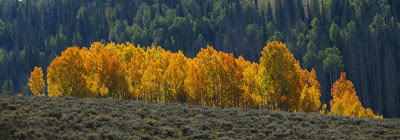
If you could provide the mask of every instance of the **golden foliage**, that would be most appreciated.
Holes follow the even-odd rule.
[[[189,59],[180,51],[176,53],[166,51],[160,47],[150,47],[144,48],[129,43],[123,44],[110,43],[106,45],[96,42],[91,45],[90,49],[74,47],[69,48],[58,57],[52,61],[47,70],[48,93],[50,97],[58,96],[101,97],[109,97],[119,99],[128,99],[152,102],[167,102],[227,107],[254,108],[261,108],[265,107],[278,110],[313,112],[318,113],[318,109],[321,105],[320,98],[320,86],[314,70],[309,71],[301,69],[298,62],[288,50],[285,44],[275,41],[267,44],[261,53],[260,64],[244,60],[241,56],[237,59],[231,54],[216,51],[213,47],[209,46],[199,52],[195,58]],[[335,103],[344,102],[344,100],[338,100],[340,96],[353,94],[353,90],[344,90],[334,89]],[[373,112],[369,109],[362,111],[361,116],[372,116]],[[348,112],[360,110],[360,105],[352,104],[352,109]],[[350,96],[349,101],[355,102],[358,98]],[[344,105],[340,104],[334,109],[342,110]],[[326,105],[323,105],[320,113],[325,113]]]
[[[187,59],[180,50],[178,53],[172,55],[170,59],[171,59],[171,61],[168,67],[165,72],[165,77],[167,85],[166,98],[166,102],[177,102],[184,103],[188,102],[186,100],[190,98],[185,91],[185,87],[184,83],[187,76]]]
[[[35,66],[34,71],[31,72],[31,77],[29,78],[29,82],[28,84],[32,92],[35,96],[44,96],[45,88],[46,85],[45,84],[43,71],[41,67],[36,67]]]
[[[263,94],[267,101],[269,107],[276,109],[291,111],[296,111],[298,105],[300,100],[301,94],[303,87],[301,83],[301,70],[299,64],[299,62],[295,60],[293,56],[286,47],[286,45],[279,42],[274,41],[267,44],[264,48],[262,52],[262,56],[260,59],[260,67],[259,75],[260,79],[259,82],[261,86]]]
[[[87,87],[85,77],[87,72],[84,64],[87,59],[89,52],[86,48],[70,47],[65,51],[61,53],[61,56],[57,57],[52,61],[47,69],[47,73],[48,93],[50,97],[53,97],[61,95],[65,96],[69,96],[88,97],[88,93],[89,89]]]
[[[195,61],[194,61],[190,59],[189,58],[187,76],[185,79],[184,84],[186,92],[188,93],[189,99],[191,99],[191,103],[193,104],[206,105],[205,101],[206,91],[206,86],[205,77],[203,71],[201,71],[198,65],[196,65]]]
[[[346,79],[346,75],[345,73],[341,73],[341,75],[340,79],[335,82],[332,87],[331,94],[333,99],[330,102],[331,107],[330,114],[358,117],[367,117],[378,118],[382,118],[382,116],[376,115],[373,113],[371,109],[365,109],[365,108],[361,106],[361,103],[358,98],[356,94],[356,92],[353,86],[352,82]]]
[[[61,56],[53,60],[48,69],[49,95],[51,97],[60,95],[67,96],[92,97],[110,97],[120,99],[129,99],[156,102],[174,102],[214,106],[235,107],[245,108],[250,107],[271,107],[275,109],[285,109],[290,111],[307,110],[296,108],[302,95],[305,103],[310,98],[314,99],[319,98],[319,89],[314,87],[316,80],[312,81],[315,76],[315,72],[312,78],[307,77],[301,78],[302,72],[297,62],[283,43],[273,42],[267,44],[262,53],[261,64],[248,62],[241,57],[237,59],[231,54],[216,51],[213,47],[209,46],[199,52],[195,58],[191,59],[186,58],[181,51],[177,53],[172,53],[159,47],[148,47],[145,52],[141,47],[129,43],[123,44],[110,43],[106,45],[96,42],[91,45],[89,51],[85,48],[72,47],[63,52]],[[304,94],[301,94],[302,89],[304,89]]]
[[[306,70],[302,70],[302,76],[303,89],[301,93],[300,102],[298,107],[299,111],[306,112],[318,112],[318,108],[321,106],[320,97],[321,96],[320,91],[321,86],[320,85],[316,78],[317,78],[316,73],[314,69],[312,69],[310,73]]]
[[[325,104],[323,104],[320,111],[318,112],[321,114],[326,114],[327,112],[327,105]]]

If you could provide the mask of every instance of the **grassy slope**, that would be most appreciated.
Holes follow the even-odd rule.
[[[388,139],[400,139],[400,119],[364,119],[327,115],[320,115],[304,113],[296,113],[278,112],[269,110],[237,109],[229,109],[158,103],[154,104],[131,101],[121,101],[109,99],[83,99],[67,97],[56,98],[40,97],[20,97],[4,95],[0,95],[0,139],[35,139],[39,138],[54,139],[221,139],[326,139],[371,139],[375,138]]]

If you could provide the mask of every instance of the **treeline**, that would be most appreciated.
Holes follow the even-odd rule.
[[[231,53],[237,56],[241,55],[248,60],[257,62],[261,56],[259,52],[266,43],[274,40],[285,42],[289,50],[305,69],[310,71],[313,67],[321,84],[321,102],[329,105],[331,89],[334,79],[338,79],[341,72],[347,72],[354,83],[362,104],[387,117],[399,117],[400,107],[400,51],[399,47],[400,31],[399,21],[400,17],[400,2],[396,0],[274,0],[267,1],[255,0],[246,1],[236,0],[134,0],[84,0],[0,0],[0,23],[0,83],[2,87],[2,93],[29,93],[29,88],[26,84],[29,72],[36,66],[47,67],[53,59],[69,46],[88,46],[93,42],[98,41],[103,43],[110,42],[123,43],[128,41],[143,46],[155,46],[159,45],[173,52],[180,50],[188,57],[193,58],[199,50],[209,44],[216,47],[215,50]]]
[[[260,64],[244,60],[242,56],[236,59],[232,54],[220,52],[209,46],[201,51],[192,59],[185,57],[181,51],[174,53],[165,50],[160,47],[148,47],[144,49],[129,43],[125,44],[118,44],[110,43],[106,46],[97,42],[93,43],[90,48],[70,47],[52,61],[47,69],[48,96],[52,97],[61,96],[94,97],[109,97],[117,99],[128,99],[149,102],[160,102],[202,105],[223,107],[258,108],[267,108],[295,112],[299,111],[321,113],[325,113],[326,105],[321,108],[320,97],[320,85],[316,78],[316,73],[313,68],[311,72],[301,69],[299,63],[288,50],[284,44],[275,41],[267,44],[263,49]],[[350,82],[345,80],[345,74],[339,81],[333,85],[333,96],[331,113],[349,116],[378,118],[383,116],[376,116],[370,109],[366,110],[362,107]],[[34,94],[40,96],[45,95],[45,83],[43,79],[44,74],[41,68],[36,67],[31,74],[29,86]]]

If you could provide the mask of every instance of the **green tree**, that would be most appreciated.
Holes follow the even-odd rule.
[[[328,74],[329,74],[331,84],[332,83],[333,83],[332,79],[332,75],[334,75],[334,77],[336,77],[335,75],[339,73],[343,70],[343,62],[341,54],[340,56],[340,51],[335,47],[331,48],[327,48],[323,51],[321,51],[320,50],[319,55],[323,60],[323,70]]]
[[[341,45],[339,43],[343,42],[340,40],[342,40],[341,37],[341,31],[337,24],[333,23],[332,23],[330,27],[330,31],[329,29],[330,34],[329,36],[331,41],[333,42],[333,46],[341,47]]]
[[[11,80],[6,80],[2,85],[2,93],[5,94],[12,94],[10,93],[14,92],[14,88],[13,83]]]

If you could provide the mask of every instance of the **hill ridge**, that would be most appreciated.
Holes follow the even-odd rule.
[[[358,118],[328,115],[322,115],[307,113],[291,113],[264,109],[260,110],[254,109],[223,108],[163,103],[149,103],[137,101],[67,97],[50,98],[46,97],[21,97],[5,95],[0,95],[0,139],[23,139],[30,138],[35,139],[39,138],[54,139],[175,139],[400,139],[400,119],[380,119]]]

